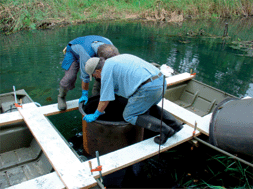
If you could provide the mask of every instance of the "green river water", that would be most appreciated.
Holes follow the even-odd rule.
[[[159,64],[166,64],[170,66],[178,72],[188,72],[192,69],[196,74],[196,80],[200,81],[238,97],[253,96],[253,66],[252,49],[248,49],[244,51],[231,48],[231,42],[234,41],[240,42],[253,40],[253,19],[246,19],[242,20],[186,21],[182,23],[169,24],[165,23],[141,22],[114,22],[94,23],[54,28],[45,30],[23,31],[8,36],[0,35],[0,94],[4,93],[11,92],[13,85],[18,89],[25,89],[32,99],[42,105],[57,103],[57,98],[60,81],[64,74],[64,70],[61,67],[61,63],[64,57],[62,51],[69,41],[77,37],[88,35],[100,35],[109,38],[119,50],[121,54],[127,53],[136,55],[150,62],[155,62]],[[48,117],[63,135],[67,140],[81,130],[81,115],[78,110],[58,115]],[[76,84],[76,88],[68,93],[67,100],[78,99],[81,95],[81,81],[78,77]],[[226,21],[228,24],[228,32],[229,38],[221,39]]]
[[[57,102],[59,83],[64,74],[61,64],[64,57],[62,51],[68,42],[76,37],[88,35],[100,35],[109,38],[114,44],[119,49],[120,53],[127,53],[136,55],[150,62],[155,62],[159,64],[166,64],[170,66],[178,72],[188,72],[192,69],[196,74],[196,79],[207,84],[231,94],[240,97],[249,96],[253,97],[253,57],[245,56],[246,52],[233,49],[229,44],[233,41],[253,41],[253,23],[251,18],[246,20],[190,21],[176,24],[128,22],[90,23],[79,25],[36,31],[23,31],[7,36],[0,35],[0,94],[12,91],[12,85],[16,86],[16,89],[25,89],[34,101],[44,105],[52,104]],[[67,100],[80,98],[81,94],[81,80],[78,78],[75,89],[68,93]],[[228,33],[230,38],[223,40],[219,37],[223,35],[224,28],[226,21],[228,24]],[[80,116],[78,112],[73,113],[68,113],[70,118],[79,120]],[[61,121],[61,129],[65,128],[65,121]],[[67,138],[71,135],[68,131],[65,138]],[[76,128],[75,121],[72,128]],[[81,123],[77,121],[77,126]],[[66,128],[70,128],[69,124]]]

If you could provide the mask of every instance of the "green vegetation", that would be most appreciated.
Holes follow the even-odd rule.
[[[7,32],[14,32],[23,29],[42,29],[50,27],[56,24],[72,24],[76,23],[106,20],[125,19],[141,19],[157,21],[174,22],[180,22],[187,18],[200,19],[206,18],[237,17],[242,17],[252,16],[253,14],[252,0],[172,0],[108,0],[104,1],[98,0],[3,0],[0,4],[0,30]]]
[[[252,188],[253,175],[252,168],[236,160],[222,154],[201,144],[197,147],[191,148],[190,144],[185,143],[161,154],[152,158],[145,160],[144,173],[143,173],[147,187],[162,188],[203,188],[208,189],[237,188]],[[248,156],[242,157],[249,162],[252,162],[252,158]]]

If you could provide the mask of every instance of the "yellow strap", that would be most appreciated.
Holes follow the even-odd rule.
[[[67,48],[66,46],[63,50],[63,54],[65,55],[66,54],[66,50]]]

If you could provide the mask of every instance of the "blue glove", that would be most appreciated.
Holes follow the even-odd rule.
[[[79,103],[82,103],[80,102],[85,101],[84,105],[86,105],[88,101],[88,90],[82,90],[82,95],[80,99],[79,98]]]
[[[85,116],[84,116],[83,120],[87,122],[92,122],[96,120],[100,115],[105,114],[103,112],[99,112],[97,109],[94,114],[89,114]]]

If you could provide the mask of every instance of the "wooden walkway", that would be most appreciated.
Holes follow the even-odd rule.
[[[164,99],[164,109],[168,111],[178,119],[190,126],[194,128],[195,126],[195,121],[197,124],[197,130],[206,135],[209,135],[209,125],[212,113],[211,115],[211,113],[203,117],[199,116],[198,115],[193,113],[174,103],[166,99]],[[157,105],[161,106],[162,104],[162,102],[161,102]]]
[[[79,109],[78,108],[78,99],[70,101],[67,102],[67,110],[65,111],[59,111],[57,107],[57,104],[48,105],[40,107],[38,107],[38,109],[43,115],[47,116],[54,115],[71,111]],[[0,126],[7,125],[7,124],[16,123],[24,121],[22,115],[18,112],[12,112],[8,113],[2,114],[0,116]]]
[[[69,147],[60,136],[52,125],[44,115],[40,111],[38,107],[33,103],[23,105],[23,108],[18,108],[19,111],[30,130],[33,135],[47,157],[56,172],[64,184],[68,188],[84,188],[88,186],[92,186],[96,185],[96,180],[88,174],[86,170],[79,160]]]
[[[35,107],[37,106],[33,103],[23,105],[23,108],[19,108],[19,112],[9,113],[0,115],[0,126],[12,123],[19,122],[24,120],[54,168],[55,172],[22,183],[9,188],[13,189],[28,188],[43,189],[70,188],[68,189],[85,188],[89,188],[98,184],[95,179],[99,177],[98,173],[91,175],[89,166],[87,161],[82,163],[78,159],[52,126],[45,116],[61,113],[57,108],[57,104],[40,107]],[[132,145],[107,154],[100,157],[100,162],[103,167],[102,174],[103,176],[142,161],[159,153],[159,146],[154,141],[154,137]],[[195,131],[197,136],[202,132],[208,135],[208,120],[210,120],[210,115],[202,118],[194,114],[167,100],[165,100],[164,108],[170,112],[176,117],[185,123],[184,128],[173,136],[167,140],[165,144],[161,145],[160,151],[163,152],[168,150],[193,138],[193,129],[195,121],[197,121],[199,131]],[[181,79],[178,75],[168,78],[167,83],[168,85],[182,81],[193,78],[191,74],[183,73]],[[74,110],[78,108],[78,100],[68,101],[68,111]],[[97,166],[97,159],[95,158],[91,160],[94,167]],[[172,77],[177,77],[176,79]]]

